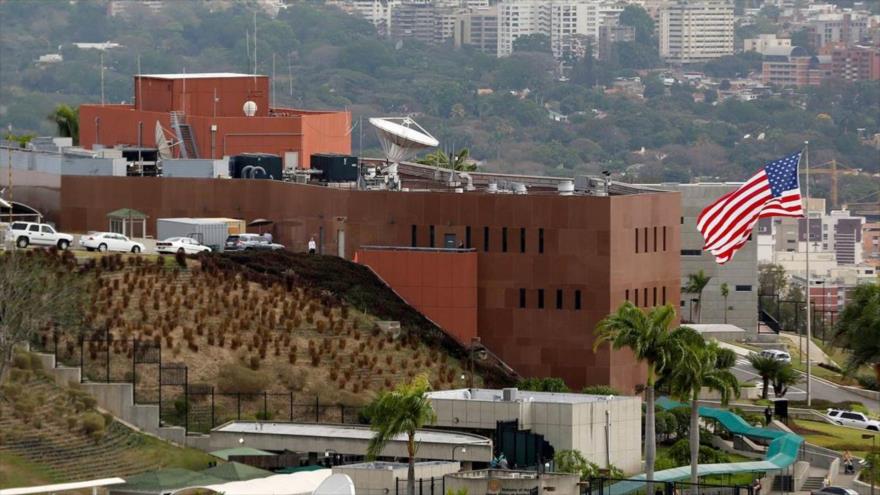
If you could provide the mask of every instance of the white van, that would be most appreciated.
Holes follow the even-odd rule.
[[[779,350],[771,349],[761,351],[760,356],[773,359],[787,363],[791,363],[791,356],[788,352]]]

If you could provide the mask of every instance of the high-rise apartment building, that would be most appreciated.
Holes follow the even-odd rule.
[[[870,17],[864,14],[846,12],[848,13],[829,13],[820,15],[809,23],[809,27],[813,35],[813,42],[817,49],[830,44],[842,44],[848,46],[858,43],[869,35],[871,26]]]
[[[473,8],[457,17],[454,29],[454,41],[457,48],[465,45],[470,46],[483,53],[496,55],[498,48],[498,5],[490,7]]]
[[[661,9],[659,19],[659,40],[661,57],[669,63],[680,64],[700,63],[734,53],[734,10],[732,4],[724,1],[710,1],[701,2],[680,2]]]

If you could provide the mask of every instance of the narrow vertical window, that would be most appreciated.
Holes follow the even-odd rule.
[[[434,246],[435,248],[435,226],[430,224],[429,229],[429,246],[433,248]]]
[[[635,253],[639,253],[639,229],[637,228],[635,228]]]
[[[465,247],[469,249],[472,248],[472,237],[471,226],[466,226],[466,231],[465,236],[466,238],[465,243]]]
[[[663,226],[662,236],[663,246],[662,248],[664,252],[667,250],[667,227]]]
[[[538,249],[539,253],[544,253],[544,230],[543,228],[539,228],[538,235]]]
[[[508,248],[507,241],[507,227],[503,227],[502,230],[502,252],[507,252],[507,246]]]
[[[580,310],[582,305],[581,302],[581,291],[582,290],[578,289],[574,291],[574,309],[576,310]]]
[[[539,309],[543,309],[544,307],[544,289],[538,289],[538,302],[537,304]]]
[[[521,227],[520,232],[520,250],[521,254],[526,252],[526,229]]]
[[[644,247],[643,252],[647,253],[648,251],[648,228],[644,227],[643,245]]]
[[[634,291],[634,302],[635,306],[639,307],[639,289],[636,288]]]
[[[653,229],[653,251],[657,253],[658,247],[658,230],[656,226],[654,226]]]
[[[629,289],[626,289],[625,292],[625,300],[628,301],[630,300],[630,293]]]
[[[489,236],[489,227],[485,226],[483,230],[483,248],[484,252],[488,252],[489,250],[490,239]]]
[[[411,247],[417,247],[417,226],[412,224],[411,229]]]
[[[524,288],[520,288],[519,291],[519,307],[521,308],[525,308],[526,306],[526,289]]]
[[[657,306],[657,288],[656,286],[652,288],[653,296],[653,306]]]
[[[556,309],[563,309],[563,290],[561,289],[557,289],[556,292]]]
[[[662,304],[665,305],[667,304],[666,293],[666,286],[663,286],[662,289]]]
[[[646,308],[648,305],[648,288],[646,287],[647,288],[643,288],[643,303]]]

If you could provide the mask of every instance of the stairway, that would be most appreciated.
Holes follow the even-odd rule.
[[[171,126],[176,135],[179,146],[180,158],[198,158],[199,156],[195,135],[191,126],[185,122],[184,114],[181,112],[172,111],[170,118]]]
[[[800,490],[801,491],[811,491],[818,490],[822,488],[824,483],[824,478],[820,476],[816,477],[808,477],[804,482]]]

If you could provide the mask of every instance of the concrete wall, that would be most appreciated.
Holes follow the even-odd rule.
[[[542,435],[557,450],[578,449],[589,460],[605,468],[608,464],[608,446],[610,441],[610,463],[629,473],[637,473],[641,467],[641,399],[637,397],[617,398],[609,401],[601,400],[584,403],[508,401],[491,401],[432,398],[438,426],[469,429],[494,430],[498,421],[518,419],[521,427]],[[610,430],[606,430],[606,420],[610,420]]]
[[[686,283],[688,275],[696,273],[701,269],[712,278],[702,294],[702,305],[700,323],[724,323],[725,299],[721,296],[720,285],[726,282],[730,288],[726,306],[734,308],[727,311],[727,323],[735,325],[746,330],[748,336],[757,333],[757,302],[758,291],[757,262],[757,240],[753,239],[740,249],[730,261],[723,265],[718,265],[711,254],[701,251],[705,240],[696,228],[696,221],[703,208],[727,193],[737,188],[737,184],[662,184],[662,188],[680,192],[682,205],[681,248],[684,252],[697,251],[701,254],[694,255],[681,253],[681,275],[682,287]],[[682,293],[681,318],[688,318],[691,311],[691,299],[697,295]],[[693,310],[695,321],[697,312],[695,306]],[[737,286],[743,286],[741,290],[737,290]]]
[[[346,474],[353,480],[357,495],[386,495],[390,493],[395,493],[396,480],[408,480],[408,470],[406,464],[393,465],[389,464],[375,468],[367,468],[368,464],[336,466],[332,468],[333,474]],[[435,494],[442,484],[443,477],[448,474],[458,472],[461,464],[457,462],[441,463],[417,463],[415,469],[416,491],[420,490],[418,480],[421,480],[426,490],[431,483],[430,479],[434,478]],[[400,488],[403,489],[404,482],[400,482]]]

